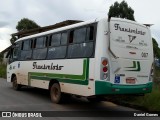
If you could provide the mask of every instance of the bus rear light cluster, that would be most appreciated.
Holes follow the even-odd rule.
[[[101,75],[101,80],[103,80],[108,78],[108,60],[106,58],[102,58],[101,61],[101,71],[100,69]]]

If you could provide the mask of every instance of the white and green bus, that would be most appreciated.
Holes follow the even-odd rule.
[[[64,94],[69,94],[87,97],[90,101],[93,98],[97,98],[108,95],[127,94],[133,94],[135,95],[148,93],[152,91],[153,53],[151,34],[150,29],[146,26],[133,21],[117,18],[105,18],[101,19],[97,19],[63,27],[45,32],[21,38],[15,42],[10,51],[9,63],[7,69],[7,81],[13,83],[13,88],[17,90],[21,88],[23,85],[50,90],[51,100],[56,103],[62,102]]]

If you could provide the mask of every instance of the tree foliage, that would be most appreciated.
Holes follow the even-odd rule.
[[[114,17],[123,18],[135,21],[134,14],[134,10],[130,7],[128,6],[127,2],[123,1],[121,3],[115,2],[114,5],[111,5],[109,10],[108,15],[110,17]]]
[[[27,18],[22,18],[24,19],[21,19],[18,23],[16,27],[17,31],[28,30],[36,28],[39,28],[40,26],[32,20],[31,20]]]
[[[23,31],[32,29],[37,28],[41,27],[40,26],[32,20],[28,19],[29,18],[24,18],[22,19],[18,22],[16,27],[17,31]],[[11,44],[12,44],[18,39],[14,36],[12,36],[10,40]]]
[[[18,39],[14,36],[12,36],[10,40],[11,44],[12,44]]]
[[[153,47],[154,57],[159,58],[160,58],[160,47],[159,49],[157,41],[153,38],[152,39]]]

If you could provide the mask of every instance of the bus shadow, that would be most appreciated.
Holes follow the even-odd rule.
[[[62,106],[68,108],[72,110],[105,110],[110,111],[112,110],[112,106],[107,106],[105,102],[107,101],[97,102],[90,102],[86,99],[88,98],[82,97],[77,97],[74,95],[68,95],[62,103],[57,106]],[[38,88],[30,87],[26,87],[26,86],[22,88],[20,92],[23,92],[29,94],[38,98],[39,99],[43,99],[48,102],[55,105],[57,104],[51,102],[50,98],[50,94],[48,90]]]
[[[90,102],[86,99],[88,98],[82,97],[78,97],[74,95],[68,95],[70,94],[66,95],[62,103],[60,104],[65,105],[71,105],[69,106],[73,105],[86,106],[86,104],[89,108],[89,106],[91,107],[98,105],[98,106],[102,104],[104,102]],[[36,96],[40,98],[42,97],[44,99],[51,102],[52,103],[50,99],[50,94],[49,90],[42,89],[33,87],[29,87],[25,86],[21,88],[20,92],[22,92],[32,95]]]

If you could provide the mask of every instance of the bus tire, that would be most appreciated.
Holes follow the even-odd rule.
[[[57,103],[58,104],[62,102],[62,96],[63,96],[61,92],[60,85],[58,83],[54,83],[54,85],[53,83],[50,89],[50,94],[51,100],[53,103]]]
[[[17,80],[16,75],[13,79],[12,85],[13,89],[18,91],[19,90],[21,89],[21,85],[17,83]]]

